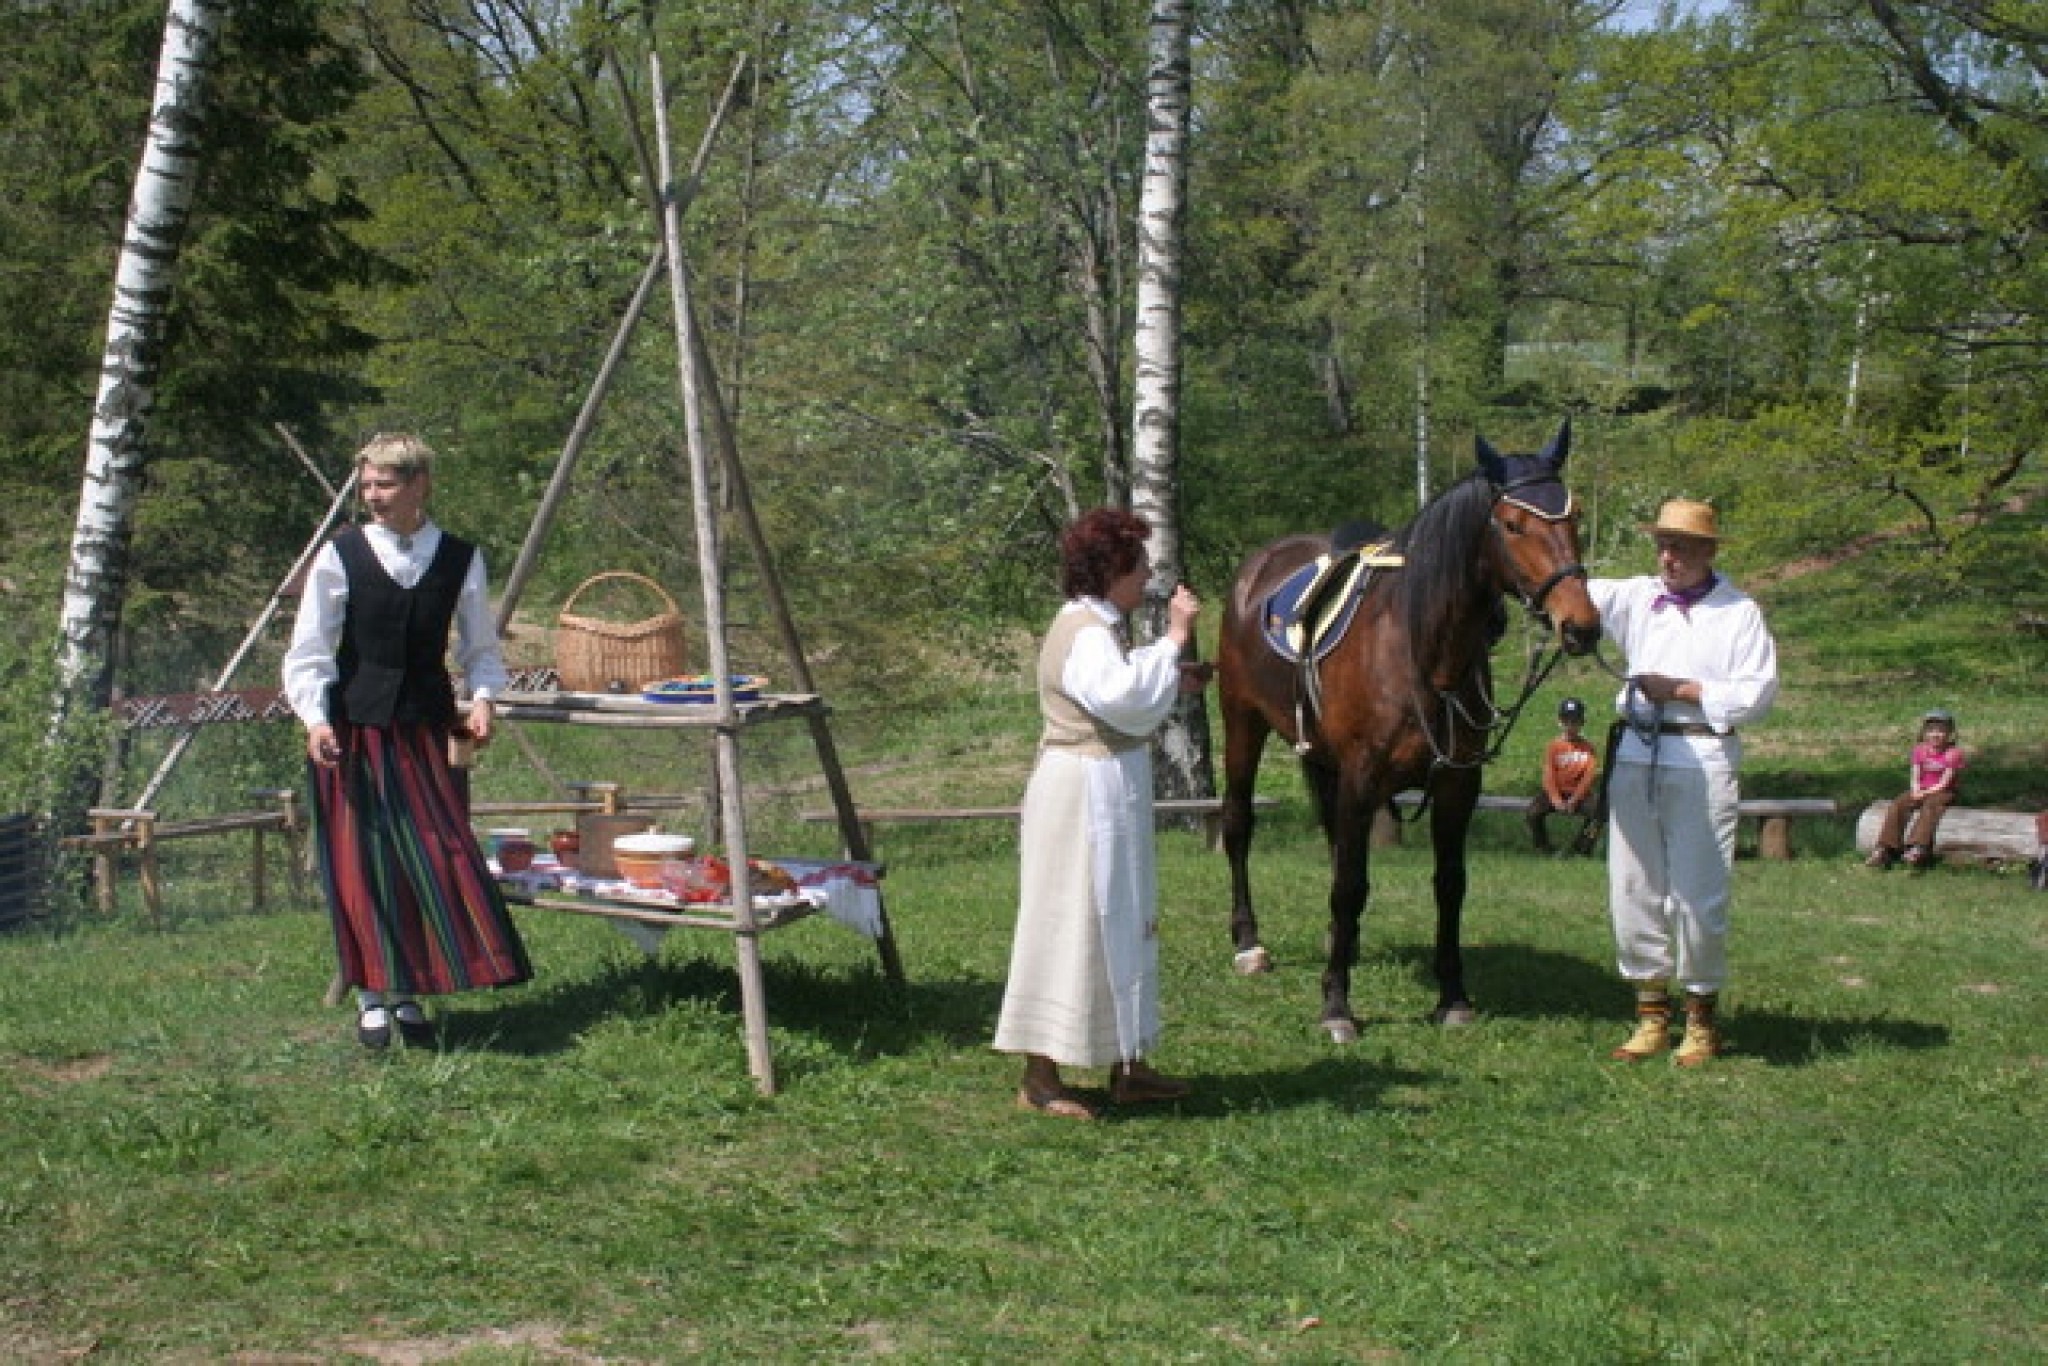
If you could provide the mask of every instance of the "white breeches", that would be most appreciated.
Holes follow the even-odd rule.
[[[1610,780],[1609,806],[1612,816],[1609,865],[1610,907],[1619,971],[1629,981],[1675,980],[1688,992],[1718,992],[1726,980],[1730,887],[1739,816],[1739,784],[1732,770],[1618,763]]]

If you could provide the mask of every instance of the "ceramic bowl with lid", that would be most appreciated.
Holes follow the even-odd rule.
[[[695,840],[689,836],[650,832],[620,836],[613,842],[612,851],[620,876],[636,887],[651,889],[662,887],[661,869],[663,863],[686,858],[695,850]]]

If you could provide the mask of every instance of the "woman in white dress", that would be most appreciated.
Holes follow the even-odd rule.
[[[1142,648],[1128,646],[1128,617],[1140,604],[1151,570],[1144,543],[1151,530],[1143,519],[1119,508],[1091,511],[1067,529],[1062,540],[1062,588],[1068,598],[1042,644],[1036,679],[1045,729],[1022,809],[1020,905],[1008,981],[993,1046],[1026,1059],[1019,1105],[1066,1118],[1094,1119],[1098,1109],[1065,1086],[1059,1067],[1109,1067],[1111,1101],[1128,1104],[1178,1099],[1189,1093],[1188,1084],[1160,1075],[1144,1061],[1159,1034],[1156,878],[1150,740],[1182,692],[1201,689],[1210,667],[1181,661],[1201,607],[1195,593],[1180,585],[1169,602],[1166,635]]]

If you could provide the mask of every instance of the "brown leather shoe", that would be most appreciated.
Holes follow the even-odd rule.
[[[1124,1105],[1170,1102],[1186,1098],[1192,1093],[1192,1086],[1187,1082],[1162,1075],[1140,1061],[1118,1066],[1112,1071],[1110,1093],[1113,1104]]]

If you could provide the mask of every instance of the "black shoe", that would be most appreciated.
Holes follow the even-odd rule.
[[[392,1039],[391,1014],[386,1008],[380,1006],[363,1009],[358,1015],[357,1040],[362,1047],[376,1052],[389,1048]],[[379,1022],[371,1023],[374,1015]]]
[[[403,1002],[394,1008],[393,1016],[400,1035],[408,1048],[433,1048],[437,1041],[437,1031],[432,1021],[427,1018],[419,1005],[413,1002]]]

